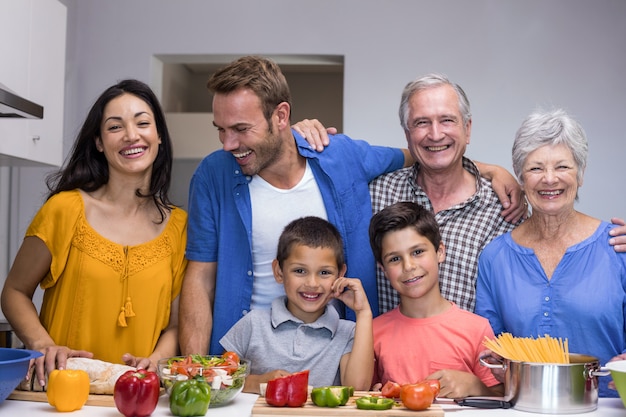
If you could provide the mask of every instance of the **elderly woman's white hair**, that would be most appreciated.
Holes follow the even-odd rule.
[[[542,146],[562,144],[566,145],[572,153],[575,162],[577,166],[577,179],[581,184],[586,166],[588,151],[588,145],[585,133],[581,125],[562,109],[557,109],[549,111],[538,111],[531,114],[525,119],[516,134],[512,150],[513,168],[518,180],[523,184],[522,173],[522,168],[529,154]]]

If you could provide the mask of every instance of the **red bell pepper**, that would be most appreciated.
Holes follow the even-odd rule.
[[[291,407],[301,407],[306,403],[308,396],[308,384],[309,370],[303,371],[268,381],[265,395],[266,401],[269,405],[282,407],[286,406]]]
[[[130,370],[121,375],[116,382],[114,388],[114,401],[117,408],[125,417],[147,417],[155,410],[160,394],[160,381],[157,373],[141,369],[136,370]]]

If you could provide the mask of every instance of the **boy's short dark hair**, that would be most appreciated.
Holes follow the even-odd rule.
[[[309,216],[294,220],[287,225],[283,231],[279,239],[276,259],[282,269],[283,263],[289,256],[292,250],[295,245],[303,245],[312,248],[328,248],[334,251],[338,267],[342,268],[345,263],[342,238],[336,227],[326,220],[318,217]]]
[[[441,242],[441,235],[434,214],[419,204],[411,202],[399,202],[385,208],[374,215],[370,221],[369,232],[370,244],[376,261],[382,264],[382,240],[387,233],[400,230],[411,227],[419,234],[427,238],[434,246],[437,251]]]

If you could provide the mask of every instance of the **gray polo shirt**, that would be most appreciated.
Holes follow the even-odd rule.
[[[340,318],[335,308],[327,306],[323,315],[314,323],[304,323],[292,315],[286,307],[286,296],[274,299],[270,310],[254,309],[239,320],[219,342],[225,350],[234,351],[241,357],[251,361],[251,373],[257,375],[278,369],[282,369],[292,373],[309,369],[309,385],[315,386],[340,385],[339,363],[344,354],[351,352],[354,338],[355,323]]]

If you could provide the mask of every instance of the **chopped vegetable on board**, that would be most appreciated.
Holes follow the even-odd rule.
[[[308,396],[308,384],[309,370],[299,372],[295,373],[268,381],[265,396],[266,401],[269,405],[282,407],[286,406],[291,407],[301,407],[306,403]]]
[[[351,387],[345,386],[325,386],[314,388],[311,392],[311,399],[315,405],[322,407],[336,407],[345,405],[348,401],[351,395]]]
[[[356,405],[358,409],[367,410],[386,410],[390,409],[394,406],[395,402],[393,399],[389,398],[373,396],[364,396],[366,397],[361,397],[356,400]]]

